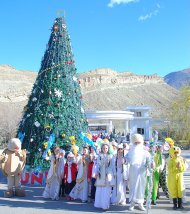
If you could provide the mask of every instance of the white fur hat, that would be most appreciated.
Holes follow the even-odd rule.
[[[62,154],[65,155],[65,150],[61,149],[60,148],[60,153],[64,153]]]
[[[144,142],[143,136],[140,134],[134,134],[131,139],[131,140],[133,144],[137,142],[143,144]]]
[[[121,142],[117,147],[117,149],[123,149],[123,144]]]
[[[112,141],[111,145],[117,147],[119,145],[114,141]]]
[[[67,158],[70,157],[70,158],[74,158],[74,154],[71,152],[69,152],[67,156]]]
[[[13,138],[9,141],[8,146],[8,148],[9,150],[14,152],[22,150],[21,149],[21,141],[17,138]]]

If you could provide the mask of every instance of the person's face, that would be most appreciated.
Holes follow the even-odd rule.
[[[160,152],[162,152],[162,147],[157,147],[157,151]]]
[[[117,149],[115,145],[112,146],[114,151],[115,150]]]
[[[74,160],[73,159],[72,157],[71,157],[67,157],[67,159],[69,162]]]
[[[118,151],[119,154],[122,154],[123,153],[123,149],[121,148],[119,148]]]
[[[105,154],[107,154],[109,149],[110,148],[106,145],[105,144],[102,148],[102,152]]]
[[[83,153],[84,155],[88,154],[88,152],[87,148],[83,148]]]
[[[57,148],[54,150],[54,152],[56,156],[59,155],[60,150]]]
[[[136,145],[140,145],[142,143],[138,142],[133,143]]]
[[[92,147],[91,149],[91,153],[94,154],[95,152],[95,151]]]

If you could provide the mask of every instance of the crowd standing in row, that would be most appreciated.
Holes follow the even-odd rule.
[[[156,200],[159,196],[159,183],[161,179],[163,184],[162,187],[167,198],[169,189],[170,198],[173,198],[173,209],[183,209],[182,200],[184,190],[183,173],[186,169],[187,165],[184,160],[180,155],[181,152],[179,147],[174,146],[172,139],[168,138],[166,140],[170,146],[168,160],[165,160],[162,155],[163,145],[152,143],[146,145],[141,134],[135,134],[131,137],[131,141],[130,145],[125,142],[117,143],[114,139],[110,142],[105,137],[100,144],[93,144],[96,146],[96,150],[92,147],[85,145],[82,149],[82,153],[79,155],[79,148],[76,146],[68,153],[65,161],[65,152],[57,146],[54,150],[54,155],[46,158],[46,159],[51,161],[51,166],[49,170],[45,189],[43,193],[43,198],[50,198],[53,200],[58,200],[60,196],[64,196],[68,200],[72,200],[79,199],[83,202],[94,202],[94,206],[97,208],[101,208],[104,210],[109,210],[110,204],[121,205],[126,205],[126,190],[129,190],[129,196],[128,200],[130,204],[129,210],[133,210],[136,204],[137,204],[140,210],[145,211],[144,204],[149,207],[151,202],[152,205],[156,205]],[[168,181],[166,183],[166,165],[168,173],[167,177]]]

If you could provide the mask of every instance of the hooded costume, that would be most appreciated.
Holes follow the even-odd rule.
[[[43,197],[46,198],[50,198],[53,200],[57,200],[59,199],[60,185],[62,181],[64,174],[64,156],[54,155],[49,156],[51,157],[46,157],[46,161],[47,160],[51,161],[50,168],[48,172],[48,173],[46,181],[46,186],[43,193]],[[60,150],[59,151],[60,153]]]
[[[86,155],[78,156],[77,159],[77,165],[78,171],[76,179],[76,184],[72,190],[71,191],[69,195],[71,198],[76,199],[81,199],[82,202],[87,202],[88,198],[88,167],[90,159],[89,158],[88,151]],[[85,148],[87,147],[83,147],[83,149]]]
[[[129,196],[130,208],[128,209],[133,210],[136,202],[140,206],[138,207],[142,210],[146,210],[143,206],[145,190],[146,185],[147,169],[149,167],[150,163],[150,155],[148,151],[145,148],[143,144],[144,143],[143,136],[139,134],[134,134],[132,137],[132,142],[133,144],[130,149],[126,157],[126,159],[129,165],[130,165],[129,170],[128,184],[129,188]]]
[[[96,182],[95,184],[96,188],[95,199],[94,206],[98,208],[103,208],[101,209],[105,210],[109,209],[110,203],[111,190],[112,188],[115,184],[114,178],[115,174],[115,169],[114,162],[112,157],[113,156],[108,153],[103,153],[103,150],[99,155],[97,159],[97,163],[98,171]],[[103,147],[106,146],[109,148],[109,143],[105,142],[101,144],[101,151]]]
[[[128,174],[128,170],[126,162],[124,158],[124,155],[123,144],[119,144],[118,146],[118,150],[117,155],[115,159],[115,166],[116,172],[115,181],[115,185],[113,188],[111,199],[111,203],[113,204],[122,205],[126,205],[126,189]]]
[[[73,162],[74,156],[72,152],[70,152],[67,156],[67,161],[64,168],[64,177],[65,189],[65,193],[67,197],[68,200],[71,200],[72,199],[69,195],[71,191],[74,187],[76,185],[77,169],[77,164]]]
[[[174,205],[173,209],[182,208],[182,200],[184,188],[183,173],[186,169],[186,167],[184,159],[180,156],[181,152],[181,150],[179,147],[173,146],[174,147],[170,148],[170,158],[168,162],[168,188],[170,196],[173,200],[173,205]]]
[[[8,191],[5,192],[4,196],[7,197],[13,197],[14,195],[14,188],[15,190],[15,195],[18,196],[25,196],[25,194],[24,190],[21,190],[21,180],[20,176],[24,168],[26,160],[26,150],[21,150],[21,142],[18,138],[14,138],[9,141],[8,146],[3,152],[0,158],[1,167],[4,175],[7,176],[8,187]]]

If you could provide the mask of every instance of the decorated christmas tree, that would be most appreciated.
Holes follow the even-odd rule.
[[[67,31],[67,27],[63,16],[56,18],[52,28],[50,38],[44,55],[38,75],[33,87],[28,103],[24,109],[24,113],[18,131],[18,136],[22,142],[22,148],[26,149],[29,151],[27,163],[32,167],[41,167],[45,168],[48,166],[48,162],[44,160],[45,155],[50,155],[51,151],[54,146],[61,146],[66,150],[70,150],[71,143],[76,141],[76,145],[81,146],[82,142],[79,136],[79,132],[86,132],[88,126],[82,105],[82,96],[80,88],[80,82],[77,77],[75,63],[72,52],[71,47],[70,37]]]

